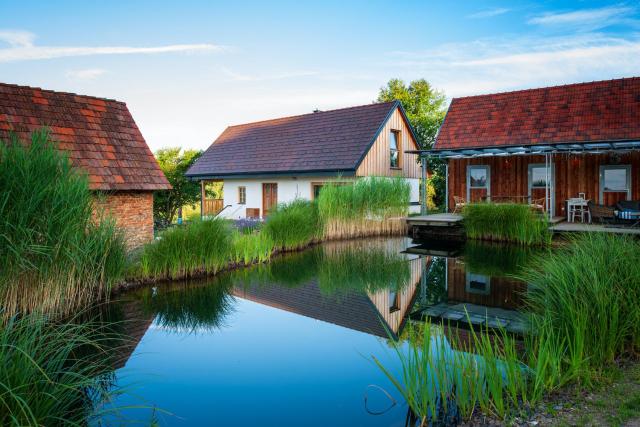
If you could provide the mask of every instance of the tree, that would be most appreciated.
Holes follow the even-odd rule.
[[[155,154],[155,156],[161,169],[172,186],[172,190],[155,192],[154,197],[154,215],[156,219],[166,224],[172,223],[179,209],[186,205],[194,205],[199,201],[200,195],[200,186],[198,182],[189,180],[185,175],[186,172],[201,155],[203,151],[197,150],[183,150],[178,147],[159,149]]]
[[[432,87],[430,83],[423,79],[411,81],[408,86],[400,79],[391,79],[385,86],[381,88],[377,99],[378,103],[396,100],[400,101],[406,113],[407,117],[415,132],[419,147],[425,149],[432,148],[435,141],[438,130],[443,122],[446,112],[446,98],[444,93]],[[433,175],[429,178],[428,204],[430,209],[444,204],[445,192],[445,163],[438,159],[430,159],[429,168]]]

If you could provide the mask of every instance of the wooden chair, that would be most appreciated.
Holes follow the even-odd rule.
[[[532,199],[530,205],[529,203],[530,208],[543,214],[544,214],[545,210],[545,199],[544,197],[542,198]]]
[[[462,197],[457,196],[453,196],[454,204],[454,209],[453,214],[463,211],[462,210],[466,205],[466,200]]]

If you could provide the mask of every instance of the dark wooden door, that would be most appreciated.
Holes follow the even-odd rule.
[[[267,216],[272,208],[274,208],[277,204],[277,183],[263,183],[263,217]]]

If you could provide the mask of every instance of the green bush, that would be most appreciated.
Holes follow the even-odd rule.
[[[126,264],[126,251],[123,237],[110,219],[99,216],[94,218],[94,201],[85,175],[73,168],[66,154],[56,149],[45,130],[32,133],[30,144],[22,144],[14,136],[11,141],[0,142],[0,246],[0,296],[5,314],[33,311],[71,313],[107,295],[111,286],[122,277]]]
[[[536,245],[550,244],[552,235],[549,229],[547,220],[532,210],[528,205],[511,203],[473,203],[465,206],[463,213],[465,230],[468,238],[475,239],[512,242],[521,244]]]
[[[99,416],[97,408],[111,400],[112,396],[120,392],[111,381],[111,356],[119,352],[112,344],[121,338],[90,322],[78,326],[70,323],[59,325],[51,323],[41,316],[29,315],[10,319],[0,330],[0,426],[37,426],[86,425]]]
[[[202,273],[214,273],[227,266],[230,261],[233,249],[232,232],[228,223],[221,219],[195,221],[185,226],[175,227],[162,232],[157,240],[146,245],[143,249],[140,259],[141,272],[143,276],[157,279],[186,277]]]
[[[261,232],[266,233],[273,243],[276,249],[285,250],[290,250],[303,247],[316,240],[319,236],[321,228],[317,208],[315,203],[299,199],[289,203],[279,204],[276,209],[271,212],[267,218]]]

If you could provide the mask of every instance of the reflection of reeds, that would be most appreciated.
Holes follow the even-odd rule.
[[[495,277],[499,277],[517,274],[521,272],[535,256],[540,254],[543,250],[539,248],[530,247],[519,245],[511,245],[472,240],[468,240],[464,246],[463,260],[465,264],[467,272],[485,275]]]
[[[87,178],[72,167],[70,160],[50,142],[46,130],[32,133],[30,144],[22,145],[15,137],[9,142],[0,142],[0,254],[0,297],[4,316],[35,311],[56,314],[70,314],[107,295],[112,285],[121,278],[126,264],[126,251],[122,234],[118,232],[113,222],[100,213],[94,213],[94,197],[89,190]]]
[[[519,244],[540,245],[550,243],[552,237],[546,217],[540,215],[535,212],[526,204],[506,203],[474,203],[466,205],[463,211],[465,232],[470,239],[476,239],[513,242]]]
[[[324,239],[336,239],[380,235],[398,235],[406,232],[405,222],[399,218],[407,215],[410,199],[410,187],[407,181],[401,178],[370,177],[360,179],[349,185],[325,185],[322,189],[318,198],[318,206],[319,214],[324,226]]]

